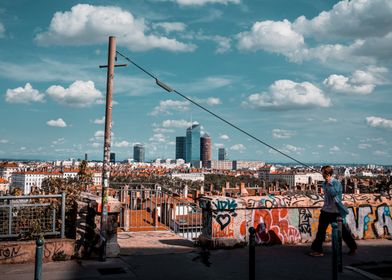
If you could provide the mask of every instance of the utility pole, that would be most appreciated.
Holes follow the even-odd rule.
[[[115,60],[116,56],[116,39],[113,35],[109,37],[108,54],[108,64],[104,66],[100,66],[100,68],[107,68],[107,79],[106,98],[105,121],[105,131],[104,138],[103,157],[102,180],[102,190],[100,231],[100,260],[105,262],[106,258],[107,230],[108,212],[107,206],[108,198],[108,194],[110,171],[110,156],[111,138],[112,116],[112,101]],[[127,66],[125,65],[115,65],[118,66]]]

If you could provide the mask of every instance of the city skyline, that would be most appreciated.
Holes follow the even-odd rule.
[[[106,91],[106,70],[97,67],[107,63],[107,42],[110,35],[117,36],[117,50],[155,74],[161,81],[274,147],[305,163],[364,163],[390,165],[392,156],[391,65],[392,7],[387,0],[309,2],[304,1],[188,0],[153,0],[130,3],[126,1],[61,1],[3,1],[0,6],[0,117],[3,121],[0,127],[0,159],[39,159],[43,160],[82,158],[86,152],[90,160],[103,160],[104,103]],[[212,156],[216,159],[219,148],[225,148],[231,159],[258,160],[269,162],[293,162],[211,116],[183,99],[156,86],[155,81],[134,67],[115,68],[114,82],[113,133],[111,152],[115,153],[117,161],[132,157],[134,144],[141,143],[146,149],[145,159],[174,158],[176,137],[196,121],[202,124],[201,133],[206,133],[213,139]],[[128,63],[119,56],[117,63]]]

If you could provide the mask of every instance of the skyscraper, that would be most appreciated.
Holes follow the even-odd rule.
[[[110,154],[110,163],[115,163],[116,162],[115,158],[115,154],[116,153],[112,152]]]
[[[135,144],[134,147],[133,153],[134,161],[137,162],[145,162],[145,150],[143,145],[141,144]]]
[[[185,160],[186,162],[190,162],[195,161],[193,162],[199,161],[200,163],[200,128],[199,124],[193,124],[191,127],[187,128],[186,135],[186,155],[185,153],[186,158]]]
[[[218,160],[227,160],[227,156],[226,149],[224,148],[219,148],[218,151]]]
[[[211,153],[212,146],[212,142],[210,137],[206,132],[202,138],[201,136],[200,142],[201,140],[200,147],[200,152],[202,164],[203,167],[207,167],[208,163],[208,161],[211,161],[212,159],[212,151]]]
[[[175,159],[186,159],[186,137],[184,136],[179,136],[177,137],[176,138],[176,144]]]

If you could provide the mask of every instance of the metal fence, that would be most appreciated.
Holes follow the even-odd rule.
[[[55,195],[10,196],[0,196],[0,239],[20,238],[25,239],[42,234],[45,235],[59,236],[64,239],[65,231],[65,193],[61,194]]]
[[[148,185],[140,186],[124,185],[119,189],[118,196],[123,205],[120,215],[120,228],[126,231],[170,230],[183,237],[190,240],[196,240],[202,232],[202,211],[195,202],[187,198],[181,197],[157,185]]]

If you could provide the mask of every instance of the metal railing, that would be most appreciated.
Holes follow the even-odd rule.
[[[202,232],[202,212],[197,203],[191,201],[186,198],[177,195],[166,189],[156,185],[146,185],[142,186],[122,185],[118,192],[118,196],[123,205],[120,215],[120,228],[126,231],[143,231],[170,230],[183,237],[190,240],[196,240]]]
[[[26,238],[41,235],[50,235],[55,236],[57,235],[64,239],[65,233],[65,193],[54,195],[9,196],[0,196],[0,239],[19,238]],[[60,204],[57,203],[61,200]]]

